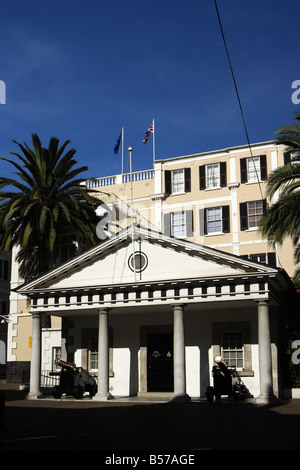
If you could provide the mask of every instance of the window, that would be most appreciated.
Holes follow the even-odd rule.
[[[265,212],[266,208],[266,200],[259,200],[257,201],[253,201],[242,203],[240,203],[240,218],[241,230],[257,229],[259,225],[259,222]]]
[[[96,336],[90,336],[89,339],[89,352],[88,350],[89,356],[89,371],[97,371],[98,369],[98,337]]]
[[[262,218],[263,212],[263,201],[253,201],[247,203],[248,217],[248,228],[257,228],[259,224],[260,219]]]
[[[240,159],[240,169],[241,183],[254,183],[260,181],[267,180],[267,162],[266,155],[262,155],[258,156],[245,158]]]
[[[184,192],[184,170],[182,169],[180,170],[178,170],[172,171],[171,176],[172,174],[172,193],[180,193]]]
[[[258,262],[264,264],[266,264],[266,254],[253,254],[255,255],[250,255],[250,257],[251,261]]]
[[[260,157],[255,157],[253,158],[248,158],[247,161],[247,181],[250,182],[256,182],[261,180],[260,161]]]
[[[238,369],[241,376],[252,376],[253,378],[254,373],[252,369],[252,348],[253,340],[251,337],[251,322],[237,321],[239,322],[228,322],[212,323],[212,335],[213,347],[212,345],[213,358],[217,355],[221,355],[226,363]]]
[[[171,232],[172,236],[180,238],[182,238],[186,236],[186,217],[184,212],[176,212],[178,213],[173,213],[171,217],[171,224],[172,224],[171,228]]]
[[[237,369],[244,369],[243,348],[243,342],[242,333],[234,331],[230,332],[223,332],[222,337],[221,354],[224,360],[228,365]]]
[[[206,235],[216,233],[221,234],[230,232],[230,225],[229,206],[219,206],[210,208],[200,209],[199,213],[200,225],[200,235]]]
[[[191,191],[191,168],[182,168],[184,169],[169,170],[165,171],[165,194],[180,194]]]
[[[221,165],[217,164],[206,165],[206,188],[209,189],[220,187],[220,166]]]
[[[60,370],[60,366],[55,363],[56,360],[61,359],[61,347],[53,347],[52,350],[52,369],[53,371],[58,370]]]
[[[130,256],[129,259],[128,264],[129,262],[129,267],[132,271],[141,272],[147,267],[148,261],[147,257],[144,253],[140,252],[136,252]]]
[[[222,212],[221,207],[217,207],[213,208],[208,208],[206,212],[207,219],[206,224],[207,222],[207,234],[211,233],[220,232],[222,231]]]
[[[82,349],[81,362],[81,366],[88,371],[98,373],[98,328],[82,328],[82,334],[81,341]],[[113,371],[113,328],[109,326],[109,336],[108,340],[109,346],[109,375],[111,378],[114,374]]]
[[[270,252],[266,253],[254,254],[246,255],[242,255],[241,258],[245,259],[249,259],[249,257],[251,261],[258,262],[263,264],[267,264],[272,267],[277,267],[277,257],[275,252]]]
[[[226,162],[220,162],[218,163],[203,165],[199,167],[199,172],[200,190],[211,189],[216,189],[227,186]]]
[[[299,151],[295,151],[293,152],[285,152],[284,155],[284,165],[295,162],[298,164],[299,164],[300,153]]]
[[[54,246],[52,264],[53,267],[58,265],[58,264],[62,263],[75,256],[77,248],[75,241],[74,243],[74,239],[75,238],[70,235],[66,235],[59,237],[59,239],[55,247]]]
[[[186,211],[180,211],[172,213],[164,214],[164,233],[169,236],[180,238],[189,238],[194,236],[193,228],[193,210]]]

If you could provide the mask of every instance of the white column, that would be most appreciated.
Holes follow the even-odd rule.
[[[111,398],[111,395],[109,391],[109,309],[103,308],[99,310],[99,322],[98,345],[98,390],[96,396],[95,394],[94,400],[101,401],[105,401]]]
[[[41,365],[41,318],[39,313],[34,313],[32,316],[32,339],[31,354],[30,377],[30,390],[28,396],[29,399],[36,399],[40,394],[40,387]]]
[[[173,305],[174,323],[174,346],[173,344],[174,352],[173,350],[174,358],[174,395],[171,400],[176,402],[189,401],[190,399],[186,392],[186,375],[185,352],[184,323],[184,306],[179,304]]]
[[[151,197],[154,202],[154,208],[155,206],[154,215],[154,220],[152,220],[150,225],[152,229],[153,226],[155,230],[162,232],[163,228],[162,224],[163,210],[163,202],[164,195],[162,192],[162,163],[158,162],[154,162],[154,195]]]
[[[271,348],[269,313],[269,306],[267,301],[262,300],[258,302],[258,332],[259,354],[259,362],[260,384],[260,394],[257,399],[258,403],[266,404],[275,398],[273,391],[272,365]]]
[[[229,182],[228,187],[231,191],[231,209],[232,231],[232,236],[233,254],[237,255],[238,257],[239,253],[239,229],[238,212],[237,191],[238,186],[239,188],[239,183],[230,183]]]

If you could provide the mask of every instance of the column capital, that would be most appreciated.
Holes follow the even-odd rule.
[[[31,312],[32,317],[38,318],[37,317],[41,318],[42,312],[38,311],[33,311],[35,312]]]
[[[104,314],[109,314],[111,309],[107,307],[102,307],[98,308],[98,311],[99,315]]]
[[[187,304],[185,303],[173,303],[175,304],[171,304],[174,310],[176,308],[180,308],[184,309],[185,306],[186,308]]]
[[[261,305],[269,305],[269,299],[255,299],[255,303],[256,302],[258,306]]]
[[[231,182],[233,183],[228,183],[227,186],[230,190],[233,189],[235,189],[239,187],[240,185],[240,183],[238,182]]]

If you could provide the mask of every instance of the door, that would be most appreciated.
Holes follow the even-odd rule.
[[[147,387],[149,392],[169,392],[174,390],[173,379],[173,337],[172,333],[157,333],[153,334],[148,334],[147,343]]]

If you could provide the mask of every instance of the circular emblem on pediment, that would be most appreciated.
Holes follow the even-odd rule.
[[[148,259],[146,255],[142,252],[134,252],[129,258],[128,262],[129,268],[133,271],[137,272],[141,272],[145,270],[148,264]]]

